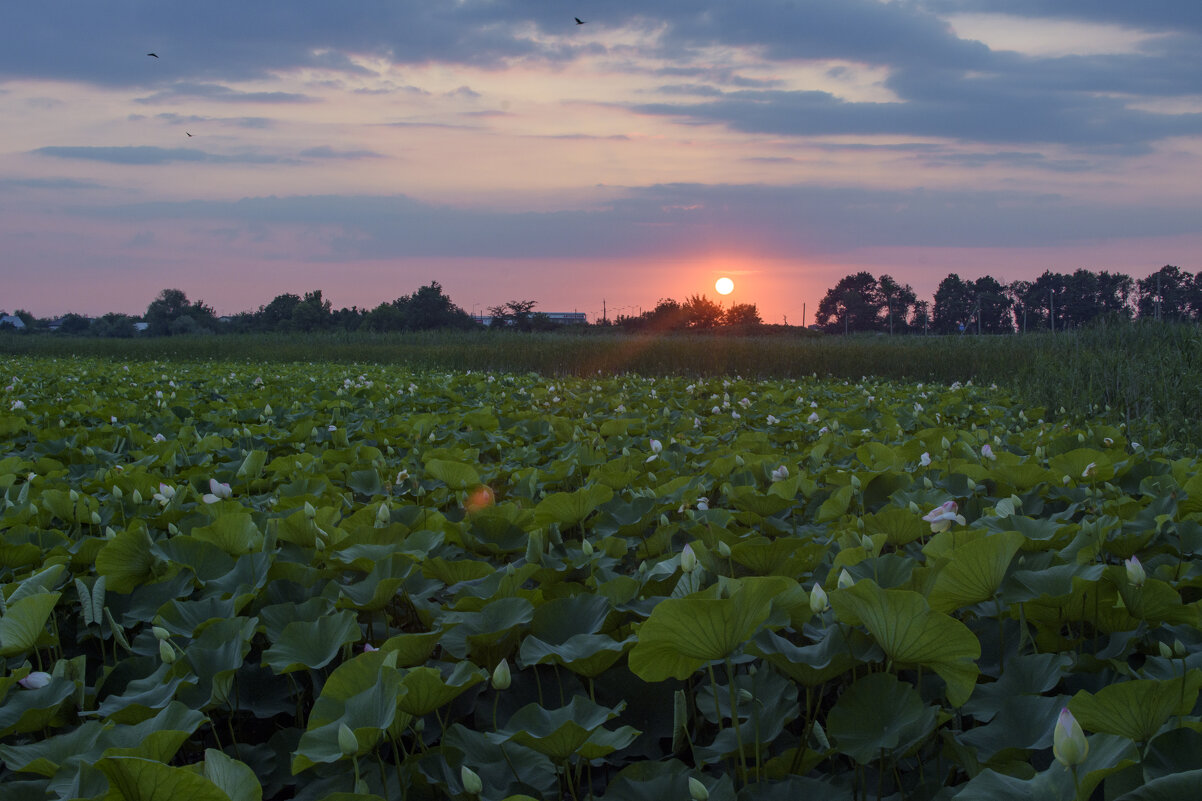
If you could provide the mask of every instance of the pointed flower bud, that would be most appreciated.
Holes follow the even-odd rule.
[[[730,558],[732,554],[731,548],[725,541],[719,540],[717,546],[717,550],[720,556],[724,558]]]
[[[170,664],[174,662],[176,658],[176,653],[169,643],[165,640],[159,640],[159,651],[161,660],[166,664]]]
[[[1137,556],[1133,556],[1125,561],[1125,566],[1127,578],[1130,584],[1137,587],[1142,587],[1146,580],[1146,573]]]
[[[1061,710],[1053,734],[1053,753],[1056,760],[1066,767],[1070,767],[1083,763],[1088,753],[1088,744],[1080,726],[1066,706]]]
[[[697,558],[690,544],[686,544],[681,552],[680,561],[681,570],[686,573],[691,573],[697,568]]]
[[[305,501],[303,509],[305,517],[309,520],[315,519],[316,514],[316,510],[313,506],[309,501]]]
[[[478,774],[465,765],[461,767],[460,776],[464,791],[470,795],[477,796],[482,792],[483,788],[482,780]]]
[[[854,586],[855,582],[854,580],[844,567],[840,573],[837,580],[837,587],[840,589],[845,589]]]
[[[346,723],[340,723],[337,736],[339,748],[344,756],[350,756],[356,754],[358,750],[358,743],[357,738],[354,733]]]
[[[689,793],[692,801],[708,801],[709,797],[708,791],[704,784],[699,780],[693,777],[689,777],[688,780]]]
[[[504,690],[509,688],[511,684],[511,672],[506,659],[502,659],[495,668],[492,674],[492,685],[495,690]]]
[[[1173,656],[1173,650],[1168,644],[1160,640],[1157,644],[1160,656],[1166,659],[1171,659]]]
[[[813,614],[820,614],[827,609],[829,604],[827,594],[819,583],[815,582],[811,590],[809,597],[809,605]]]
[[[51,674],[43,671],[33,671],[17,682],[22,688],[35,690],[46,686],[51,680]]]

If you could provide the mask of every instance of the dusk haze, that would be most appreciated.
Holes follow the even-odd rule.
[[[143,313],[164,288],[177,288],[223,315],[255,310],[279,294],[322,290],[335,307],[371,308],[437,281],[458,307],[477,313],[511,300],[534,300],[538,311],[637,316],[664,299],[706,294],[724,305],[755,304],[765,323],[810,323],[825,292],[848,273],[889,274],[928,300],[945,275],[1032,281],[1043,272],[1110,271],[1142,278],[1171,263],[1192,274],[1202,268],[1202,5],[1195,1],[877,0],[610,2],[321,2],[317,0],[181,3],[47,1],[5,4],[0,22],[0,309],[37,315]]]

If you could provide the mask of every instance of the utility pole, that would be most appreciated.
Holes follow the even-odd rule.
[[[603,324],[607,324],[607,316],[606,301],[603,297],[603,313],[602,318]]]
[[[803,300],[803,311],[801,325],[804,328],[806,324],[806,304]]]

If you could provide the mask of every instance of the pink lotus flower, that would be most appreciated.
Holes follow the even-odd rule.
[[[992,460],[996,460],[996,457],[994,453],[990,444],[986,443],[982,447],[981,451],[982,457]]]
[[[950,528],[952,521],[964,525],[966,521],[964,517],[958,514],[958,505],[954,500],[950,500],[923,516],[923,520],[930,523],[932,533],[938,533]]]
[[[209,482],[210,492],[203,495],[202,500],[207,504],[215,503],[222,499],[228,499],[232,497],[232,491],[228,483],[221,483],[211,478]]]
[[[50,683],[52,677],[49,673],[42,671],[34,671],[23,678],[18,680],[18,684],[26,689],[39,689]]]

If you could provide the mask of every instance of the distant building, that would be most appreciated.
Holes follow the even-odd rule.
[[[13,315],[4,315],[0,317],[0,327],[7,325],[9,325],[18,330],[24,330],[26,326],[23,320],[19,316]]]
[[[557,324],[564,325],[586,325],[588,322],[586,312],[533,312],[535,316],[542,316]],[[487,327],[492,325],[494,317],[490,315],[478,314],[471,314],[472,319],[477,323]]]

